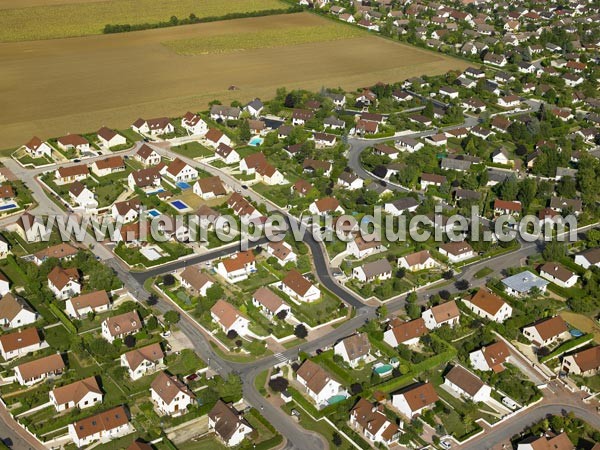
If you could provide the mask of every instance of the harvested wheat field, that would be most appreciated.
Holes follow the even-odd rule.
[[[46,138],[72,132],[94,131],[103,125],[126,128],[138,117],[174,116],[205,109],[212,99],[248,101],[255,97],[271,98],[277,87],[319,89],[324,86],[353,89],[381,82],[392,82],[423,74],[437,74],[467,66],[463,61],[389,41],[308,13],[300,13],[226,21],[128,33],[56,40],[0,44],[0,57],[3,69],[0,73],[3,107],[0,111],[0,148],[20,145],[34,134]],[[230,85],[239,86],[239,91],[228,91]]]

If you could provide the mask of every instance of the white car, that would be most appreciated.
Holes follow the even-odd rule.
[[[451,443],[448,441],[441,441],[440,444],[441,447],[445,449],[450,449],[451,447]]]

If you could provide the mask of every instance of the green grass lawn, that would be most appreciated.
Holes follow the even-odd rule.
[[[171,150],[185,157],[192,158],[200,158],[213,156],[214,152],[203,146],[197,142],[191,142],[179,146],[171,147]]]
[[[192,349],[184,349],[178,354],[172,362],[169,357],[168,363],[169,371],[175,375],[186,376],[207,366],[205,363]]]
[[[488,267],[484,267],[475,273],[474,276],[475,278],[479,279],[483,278],[492,273],[493,273],[493,269],[492,269]]]

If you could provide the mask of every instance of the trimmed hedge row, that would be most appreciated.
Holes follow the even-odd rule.
[[[586,343],[590,341],[594,338],[593,334],[588,333],[575,339],[566,342],[562,344],[549,354],[541,358],[539,362],[544,363],[557,357],[565,353],[574,348]]]

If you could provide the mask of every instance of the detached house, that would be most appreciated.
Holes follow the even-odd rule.
[[[280,241],[278,242],[271,242],[268,244],[266,249],[268,254],[275,257],[280,266],[284,266],[289,263],[296,263],[297,259],[297,255],[293,250],[290,244],[284,241]]]
[[[549,282],[526,270],[520,273],[503,279],[502,282],[505,288],[505,292],[512,296],[519,297],[530,295],[533,289],[537,289],[539,293],[545,292]]]
[[[241,109],[237,107],[228,106],[222,105],[212,105],[210,111],[210,116],[212,120],[219,121],[236,120],[240,118],[241,113]]]
[[[590,268],[592,266],[600,267],[600,248],[592,248],[584,251],[576,255],[575,254],[574,263],[586,269]]]
[[[122,405],[111,409],[74,422],[68,426],[68,432],[69,436],[75,445],[80,448],[87,446],[96,441],[109,441],[126,435],[134,430],[130,424],[128,413]]]
[[[507,319],[512,316],[512,307],[501,298],[485,288],[481,288],[470,298],[464,299],[462,300],[465,306],[479,316],[499,323],[503,323]]]
[[[24,146],[25,151],[33,158],[51,157],[52,151],[52,147],[46,142],[42,141],[38,137],[34,137],[29,141]]]
[[[320,290],[307,279],[298,271],[296,269],[292,269],[287,274],[280,284],[281,290],[293,299],[303,302],[309,303],[318,300],[321,296]]]
[[[88,177],[88,169],[87,165],[83,164],[79,164],[66,167],[60,167],[56,170],[55,175],[55,183],[59,185],[71,183],[77,181],[82,181]]]
[[[590,348],[582,350],[570,355],[564,357],[562,362],[561,371],[567,374],[573,374],[585,377],[593,376],[599,373],[600,367],[600,346],[595,346]]]
[[[498,373],[504,370],[504,363],[509,362],[510,358],[510,351],[508,345],[503,341],[498,341],[488,346],[485,346],[478,350],[474,351],[469,354],[470,363],[473,368],[480,371],[493,371]]]
[[[409,213],[415,212],[419,205],[419,202],[412,197],[406,197],[394,201],[390,203],[385,203],[384,208],[385,212],[394,216],[399,216],[405,213]]]
[[[72,183],[69,189],[69,196],[74,203],[83,208],[87,211],[95,210],[98,206],[98,202],[95,197],[95,194],[90,190],[82,183],[77,181]]]
[[[7,329],[19,327],[31,324],[37,322],[38,315],[36,311],[23,299],[8,292],[0,298],[0,324],[3,328]]]
[[[65,300],[81,293],[81,284],[79,280],[79,271],[75,268],[64,269],[59,266],[55,266],[52,271],[48,275],[48,287],[59,300]]]
[[[153,149],[147,144],[143,144],[139,149],[134,156],[134,160],[135,159],[140,162],[145,166],[149,166],[158,165],[161,161],[161,156]]]
[[[401,393],[392,395],[392,405],[406,417],[411,419],[420,414],[426,409],[431,408],[440,399],[431,383],[425,383],[419,385],[410,387]]]
[[[187,266],[180,274],[181,283],[184,288],[193,295],[206,296],[207,290],[214,285],[214,281],[206,273],[202,272],[200,265],[193,265],[191,266]]]
[[[247,279],[250,274],[256,270],[255,265],[255,258],[252,250],[241,252],[239,252],[230,257],[224,259],[219,262],[215,271],[229,282],[234,283]]]
[[[396,443],[401,433],[399,427],[394,423],[388,419],[382,406],[376,406],[365,399],[361,398],[354,407],[350,414],[350,424],[352,428],[356,430],[365,438],[370,442],[374,444],[382,444],[386,446],[390,446]]]
[[[535,347],[544,347],[558,341],[562,341],[568,339],[570,335],[567,325],[559,315],[552,318],[543,319],[529,326],[523,328],[523,334]]]
[[[241,159],[239,153],[231,147],[224,143],[220,143],[215,150],[215,154],[220,160],[224,162],[228,165],[239,163]]]
[[[118,202],[113,204],[111,212],[112,218],[117,222],[123,223],[127,223],[135,221],[138,217],[140,212],[141,204],[140,200],[137,198],[126,200],[127,201]]]
[[[292,110],[292,124],[295,126],[303,126],[306,122],[311,120],[314,116],[314,112],[309,110],[297,109]]]
[[[443,324],[452,327],[458,324],[460,319],[460,311],[454,300],[433,307],[423,312],[422,317],[425,322],[425,326],[430,330],[441,327]]]
[[[263,286],[258,289],[253,295],[252,302],[254,306],[260,309],[261,313],[270,319],[285,311],[286,316],[291,312],[290,306],[285,303],[281,297],[268,288]]]
[[[360,233],[354,240],[347,242],[346,247],[346,252],[353,256],[353,257],[357,259],[361,259],[378,252],[383,250],[383,247],[381,241],[378,237],[374,235],[368,236],[363,237]],[[364,239],[368,237],[368,240]]]
[[[176,183],[181,182],[186,182],[194,180],[198,177],[198,170],[183,161],[180,158],[176,158],[161,170],[161,174]]]
[[[32,327],[25,329],[16,331],[0,336],[0,352],[4,360],[7,361],[41,349],[45,347],[45,342],[40,337],[37,328]]]
[[[451,242],[444,244],[439,247],[439,251],[442,255],[446,256],[451,263],[455,263],[469,259],[475,257],[475,253],[471,246],[467,242],[463,241],[457,241],[455,242]]]
[[[144,376],[157,370],[163,364],[164,358],[164,354],[159,343],[155,343],[141,348],[135,349],[125,353],[120,356],[120,365],[127,368],[129,376],[132,380],[136,380]]]
[[[228,447],[233,447],[242,443],[246,437],[254,431],[250,425],[232,406],[227,404],[221,400],[218,400],[215,405],[208,414],[208,427],[209,431],[213,431],[224,444]]]
[[[181,119],[181,126],[188,131],[189,134],[193,135],[204,136],[208,131],[208,124],[198,115],[191,112],[187,112]]]
[[[370,355],[371,346],[367,333],[358,333],[343,339],[334,345],[334,354],[342,357],[342,358],[350,367],[355,368],[362,362],[366,362]]]
[[[154,167],[150,167],[131,172],[128,176],[128,185],[131,190],[135,190],[137,188],[144,190],[147,192],[151,191],[160,186],[162,178],[160,172],[161,167],[155,166]]]
[[[61,137],[57,139],[57,144],[60,149],[66,151],[71,149],[75,150],[80,153],[87,152],[90,150],[90,144],[86,139],[79,135],[68,134],[68,135]]]
[[[65,308],[67,313],[70,317],[79,318],[83,317],[90,313],[100,313],[108,311],[110,307],[110,300],[105,290],[100,290],[71,298],[66,301]]]
[[[348,190],[354,190],[361,189],[364,184],[364,180],[354,173],[353,172],[349,172],[343,171],[339,176],[337,180],[337,184],[342,187]]]
[[[102,402],[103,398],[103,393],[99,386],[95,376],[93,376],[63,386],[54,388],[49,394],[50,401],[58,412],[64,411],[68,409],[76,407],[81,410],[87,408],[92,407]]]
[[[568,288],[572,287],[577,283],[578,279],[578,275],[562,266],[561,264],[552,262],[548,262],[541,267],[540,272],[540,276],[550,281],[559,286],[564,288]]]
[[[415,272],[423,270],[431,269],[435,268],[438,264],[436,260],[432,257],[428,250],[423,250],[398,258],[398,266],[407,270],[411,272]]]
[[[110,317],[104,320],[101,325],[102,332],[101,330],[102,337],[112,344],[115,339],[122,339],[129,335],[135,334],[142,329],[142,322],[136,310],[124,313],[116,316]]]
[[[526,439],[520,442],[517,447],[517,450],[575,450],[575,447],[570,440],[566,432],[556,435],[552,434],[532,437]],[[595,446],[592,450],[596,450]]]
[[[409,346],[418,344],[420,338],[428,333],[428,330],[422,317],[408,322],[402,322],[398,319],[392,320],[388,328],[384,333],[384,342],[394,348],[401,344]]]
[[[16,233],[27,242],[40,242],[43,238],[49,234],[51,230],[47,230],[43,222],[41,217],[37,216],[35,217],[26,211],[17,220],[14,228]]]
[[[250,321],[245,317],[233,305],[221,299],[211,308],[211,314],[212,320],[218,324],[226,335],[231,331],[235,331],[238,335],[243,336],[248,335],[248,328]]]
[[[362,282],[366,282],[381,281],[391,279],[392,273],[392,268],[389,262],[386,258],[381,258],[383,259],[376,260],[354,268],[352,272],[352,277]]]
[[[345,392],[342,388],[341,384],[332,378],[330,374],[317,364],[308,359],[305,360],[296,373],[296,380],[304,387],[307,394],[319,408],[326,405],[328,400],[332,397],[338,395],[345,395]]]
[[[61,375],[66,368],[63,360],[60,354],[54,354],[52,355],[24,363],[15,367],[15,375],[19,384],[23,386],[31,386],[47,378],[50,378]]]
[[[444,377],[444,385],[446,386],[459,395],[476,403],[489,401],[491,397],[491,387],[487,385],[478,377],[461,366],[456,364]]]
[[[127,143],[127,139],[123,136],[115,131],[106,127],[103,127],[98,130],[97,135],[100,145],[106,148],[111,149],[111,148],[125,145]]]
[[[317,200],[310,204],[309,211],[313,214],[322,216],[335,213],[344,214],[344,209],[340,205],[338,200],[332,197],[324,197],[324,198]]]
[[[160,415],[177,416],[185,413],[190,405],[194,403],[196,398],[193,392],[175,376],[160,371],[150,386],[151,399]]]
[[[208,145],[217,150],[222,144],[229,147],[233,144],[232,143],[231,139],[221,131],[215,128],[210,128],[204,137]]]
[[[200,197],[205,200],[216,198],[227,194],[227,190],[225,186],[221,180],[218,176],[213,176],[205,178],[199,179],[193,186],[193,192]]]
[[[132,124],[131,128],[136,132],[143,135],[145,134],[153,136],[156,136],[168,134],[175,132],[174,127],[166,116],[160,118],[150,119],[146,120],[139,118]]]
[[[123,171],[126,169],[125,162],[122,156],[111,156],[113,157],[106,158],[102,160],[98,160],[93,163],[91,167],[93,173],[98,176],[103,177],[115,173]]]

